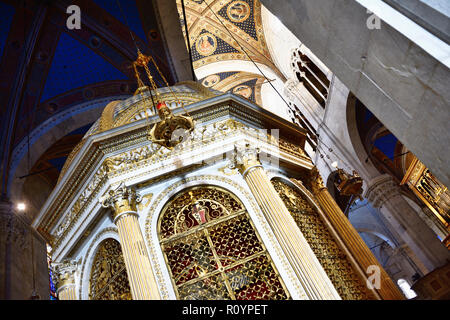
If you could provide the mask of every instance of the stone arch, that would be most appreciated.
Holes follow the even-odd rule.
[[[381,239],[387,243],[390,244],[388,245],[394,249],[396,248],[396,244],[387,236],[377,231],[366,228],[359,228],[361,227],[355,229],[359,232],[357,233],[366,233],[371,234]]]
[[[76,105],[60,112],[42,123],[30,133],[30,164],[33,165],[42,155],[49,148],[56,142],[74,130],[92,123],[100,117],[104,108],[108,103],[126,97],[124,96],[113,96],[93,100]],[[28,168],[27,149],[28,139],[24,138],[13,150],[8,185],[8,189],[13,202],[22,195],[23,180],[18,177],[28,174]]]
[[[263,6],[261,6],[261,11],[262,25],[267,46],[273,61],[276,66],[283,74],[286,78],[290,78],[294,76],[291,66],[291,58],[292,50],[299,47],[301,44],[300,40],[288,30],[276,16]]]
[[[356,119],[356,109],[357,97],[350,91],[347,99],[346,112],[346,118],[348,135],[350,139],[354,153],[363,167],[365,167],[369,172],[373,172],[374,175],[377,175],[378,171],[373,164],[362,142],[358,131]]]

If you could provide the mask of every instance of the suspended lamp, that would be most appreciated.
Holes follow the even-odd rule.
[[[138,88],[137,93],[141,94],[145,104],[146,98],[144,92],[148,90],[152,101],[153,108],[160,120],[148,131],[148,137],[152,142],[157,143],[169,149],[173,149],[175,146],[184,141],[187,136],[194,128],[194,123],[192,117],[186,112],[188,116],[178,115],[174,115],[166,102],[161,97],[157,89],[158,88],[149,69],[148,64],[152,62],[160,76],[168,87],[177,105],[179,105],[186,111],[183,106],[169,85],[163,74],[162,74],[152,56],[144,55],[138,48],[138,57],[133,63],[134,69],[138,84]],[[142,82],[138,69],[140,67],[145,69],[151,88],[150,89]]]

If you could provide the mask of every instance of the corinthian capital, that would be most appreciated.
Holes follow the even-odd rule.
[[[137,212],[137,203],[141,202],[141,197],[138,195],[133,187],[126,187],[124,183],[122,183],[115,189],[110,191],[104,196],[99,199],[99,201],[103,207],[108,208],[112,208],[114,212],[113,211],[113,216],[114,220],[120,215],[124,213]]]
[[[236,144],[234,152],[234,166],[238,168],[241,173],[244,174],[252,167],[257,166],[261,166],[258,156],[260,152],[259,148],[251,146],[248,142],[244,144]]]
[[[66,285],[75,284],[75,276],[74,278],[75,273],[78,269],[79,261],[67,259],[65,261],[52,263],[53,271],[54,271],[53,276],[53,280],[56,284],[59,289]]]

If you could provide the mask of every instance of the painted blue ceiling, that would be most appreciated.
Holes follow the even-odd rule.
[[[60,37],[40,101],[44,101],[57,95],[76,88],[108,80],[124,80],[129,78],[104,59],[82,43],[68,35],[67,33],[62,33]]]
[[[377,148],[381,150],[389,159],[393,160],[395,152],[395,148],[397,144],[398,140],[393,134],[389,134],[377,139],[374,144]]]
[[[16,9],[12,6],[2,2],[0,2],[0,58],[2,57],[4,48],[7,40],[11,24],[14,16],[15,10]]]
[[[135,0],[94,0],[95,3],[104,9],[122,23],[126,26],[128,21],[129,28],[136,34],[145,42],[148,41],[142,25],[137,7]],[[120,1],[120,6],[119,8],[118,1]],[[123,15],[120,9],[120,7],[123,11]]]

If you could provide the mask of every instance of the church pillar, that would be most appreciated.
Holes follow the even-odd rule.
[[[60,263],[54,263],[55,280],[57,287],[57,295],[59,300],[77,300],[76,288],[75,279],[75,274],[78,267],[77,263],[75,261],[67,260]]]
[[[46,243],[34,230],[27,219],[21,216],[16,212],[12,203],[6,197],[0,200],[0,299],[7,300],[48,299],[49,295],[48,274]]]
[[[9,201],[0,201],[0,257],[0,277],[1,281],[0,288],[0,299],[10,299],[10,284],[11,254],[11,230],[13,215],[12,206]]]
[[[242,154],[238,151],[236,159],[238,167],[275,235],[286,256],[298,277],[309,299],[314,300],[340,300],[339,295],[314,254],[309,245],[297,226],[290,213],[277,193],[257,157],[256,151],[247,147]]]
[[[114,222],[117,226],[125,264],[130,283],[131,293],[134,300],[155,300],[160,299],[159,293],[155,279],[138,220],[136,205],[140,200],[133,188],[129,188],[122,184],[115,190],[111,190],[105,199],[101,200],[103,207],[111,207]]]
[[[382,299],[387,300],[401,300],[405,298],[375,257],[339,207],[325,186],[318,170],[314,167],[312,174],[312,191],[322,209],[340,237],[343,239],[348,249],[363,270],[367,271],[370,266],[377,266],[380,271],[380,284],[379,288],[375,288]]]
[[[370,181],[365,197],[370,201],[373,207],[379,209],[381,213],[386,219],[398,232],[401,238],[413,253],[411,257],[424,274],[429,272],[446,264],[450,259],[450,252],[439,240],[434,233],[423,221],[416,212],[401,195],[400,188],[390,175],[382,175]]]

